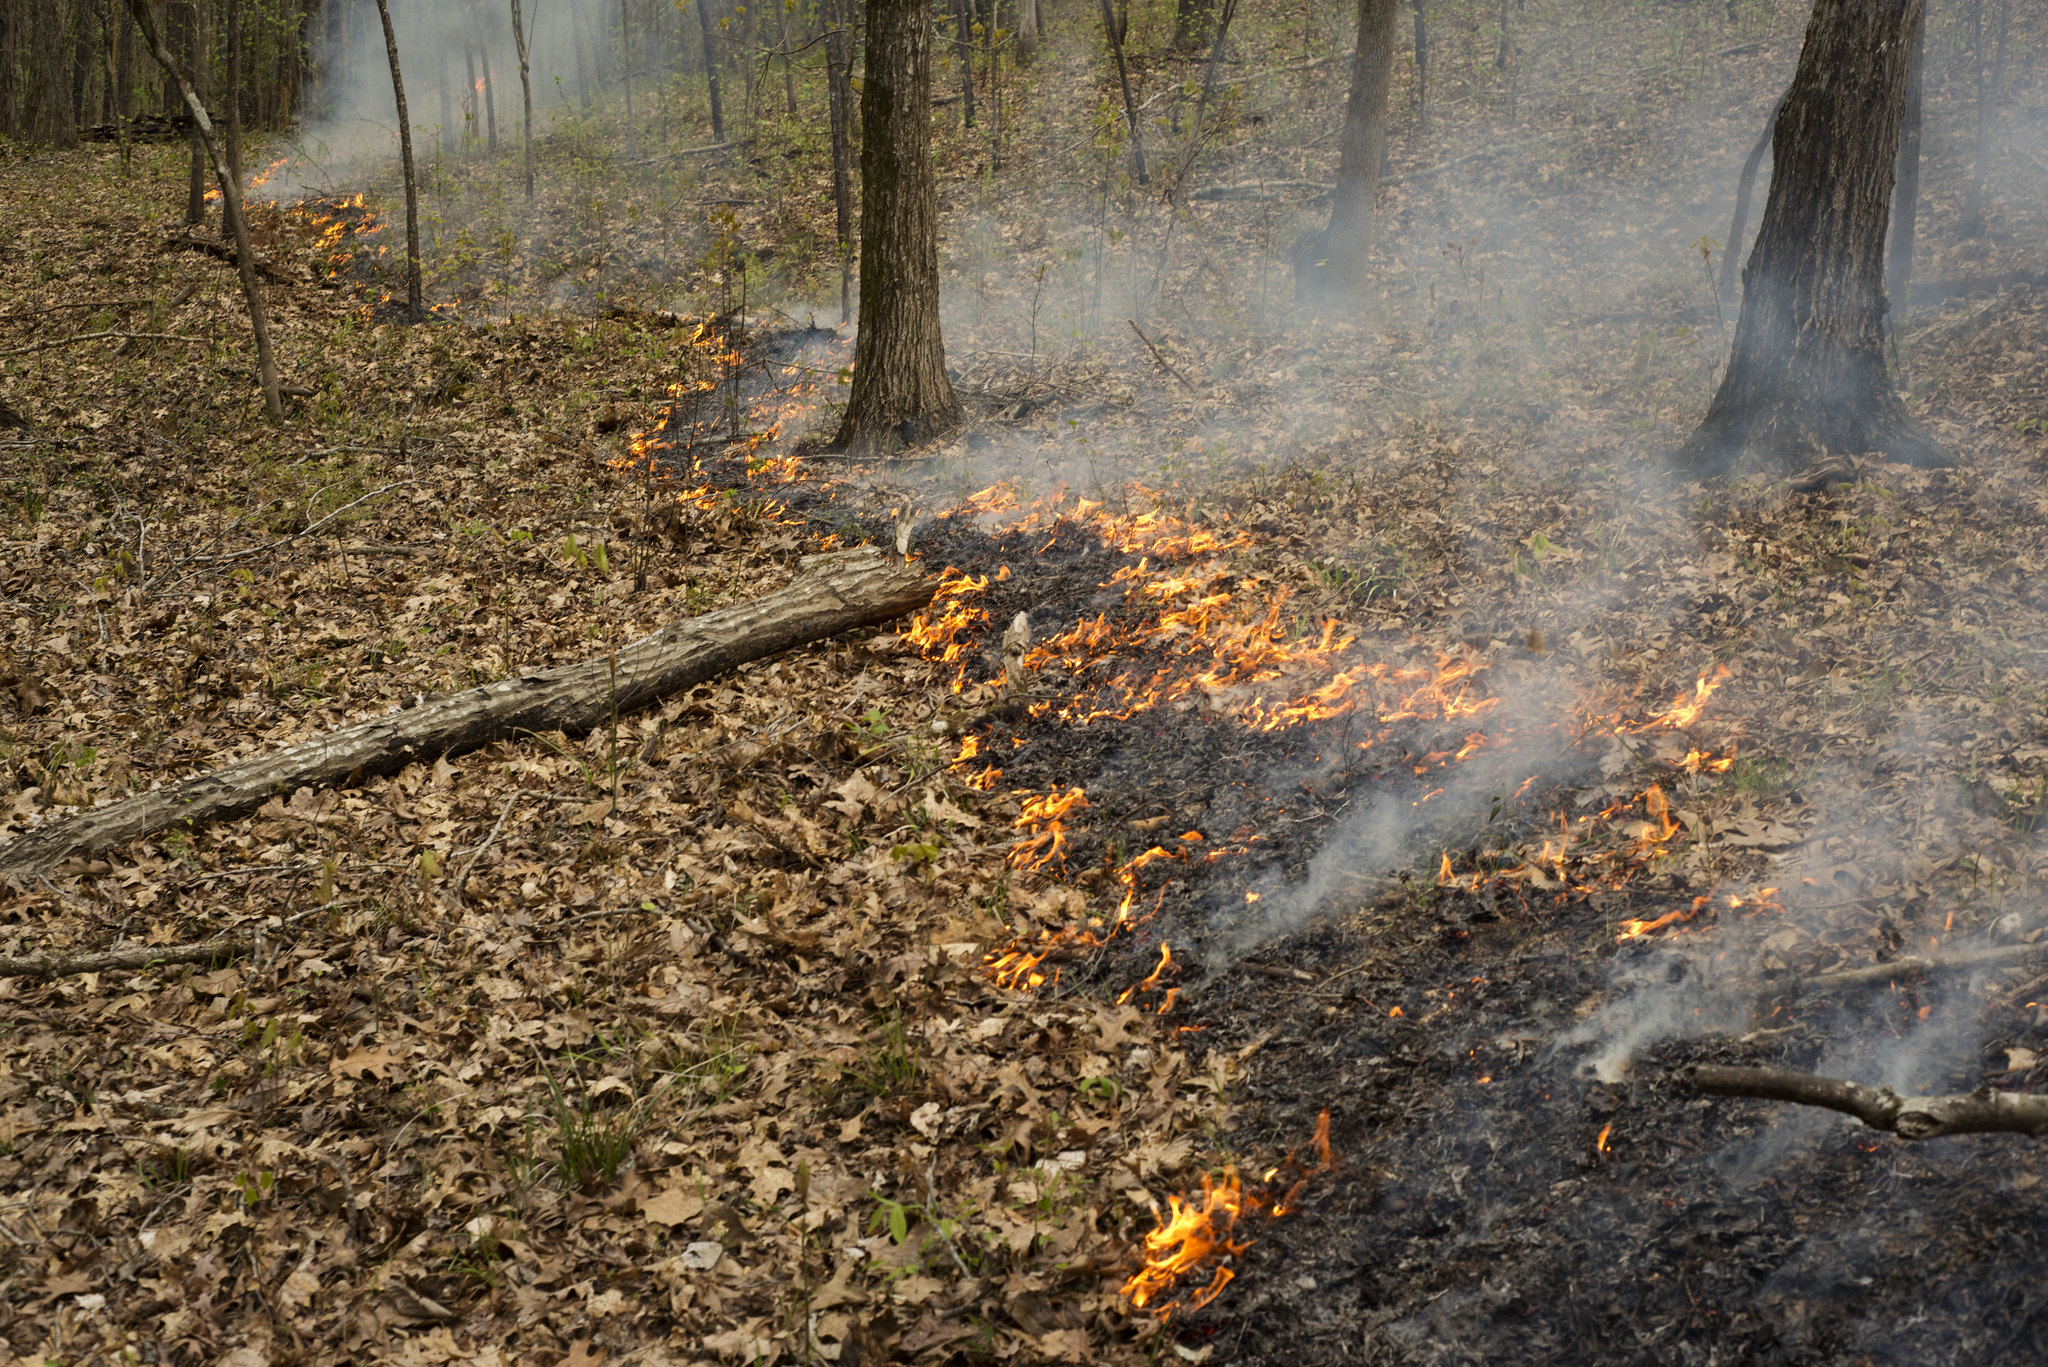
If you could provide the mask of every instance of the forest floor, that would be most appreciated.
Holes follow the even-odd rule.
[[[1035,192],[998,194],[987,132],[945,131],[949,351],[972,421],[957,442],[874,469],[793,455],[794,437],[827,417],[847,342],[796,327],[833,310],[829,222],[801,144],[636,183],[570,182],[499,238],[508,165],[454,168],[432,201],[437,320],[405,327],[387,307],[390,202],[306,201],[259,224],[292,415],[262,424],[231,270],[183,239],[181,148],[0,160],[0,390],[8,558],[0,588],[0,823],[8,833],[510,671],[577,659],[781,584],[803,553],[875,534],[907,503],[943,597],[916,621],[768,659],[586,736],[529,736],[68,864],[0,900],[0,953],[57,954],[261,930],[253,952],[217,964],[0,982],[0,1338],[21,1358],[60,1362],[940,1362],[1979,1361],[2039,1354],[2043,1162],[2011,1139],[1900,1140],[1691,1091],[1688,1061],[1768,1062],[1930,1090],[2048,1082],[2039,964],[2048,790],[2048,294],[2042,157],[2048,83],[2017,61],[1984,237],[1963,238],[1965,80],[1933,81],[1919,298],[1899,337],[1902,388],[1957,467],[1929,473],[1867,463],[1824,491],[1673,484],[1657,465],[1712,393],[1723,326],[1707,276],[1739,161],[1798,51],[1787,5],[1670,60],[1668,15],[1531,40],[1519,115],[1497,88],[1449,81],[1431,129],[1397,126],[1378,305],[1359,319],[1293,300],[1285,263],[1334,150],[1261,155],[1340,74],[1226,91],[1227,132],[1169,211],[1125,185],[1113,136],[1056,162],[1086,118],[1017,100],[1006,166]],[[2014,945],[2013,966],[1817,999],[1798,980],[1917,952]],[[1146,1236],[1180,1201],[1219,1246],[1135,1305]],[[1000,635],[1018,611],[1033,625],[1026,700],[1003,695]],[[1039,78],[1050,91],[1093,78],[1056,43]],[[1617,86],[1575,105],[1574,61]]]

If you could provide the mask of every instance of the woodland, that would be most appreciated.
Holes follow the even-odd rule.
[[[2048,1355],[2048,485],[2048,2],[2033,0],[248,0],[0,0],[0,1364],[921,1364],[1982,1363]]]

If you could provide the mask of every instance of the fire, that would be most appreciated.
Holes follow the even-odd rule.
[[[1014,824],[1017,829],[1029,828],[1029,834],[1014,844],[1007,858],[1011,866],[1020,869],[1040,869],[1056,859],[1062,859],[1066,841],[1066,828],[1063,819],[1070,811],[1088,806],[1084,790],[1077,787],[1063,794],[1056,789],[1042,795],[1026,795],[1021,814]]]
[[[1699,676],[1690,694],[1680,694],[1668,708],[1651,716],[1641,729],[1649,729],[1654,726],[1667,726],[1678,729],[1689,727],[1704,710],[1713,693],[1733,675],[1728,665],[1722,664]]]
[[[1227,1261],[1245,1252],[1255,1241],[1237,1238],[1239,1222],[1251,1214],[1277,1219],[1294,1212],[1299,1195],[1311,1182],[1337,1169],[1329,1140],[1330,1112],[1323,1110],[1309,1145],[1317,1161],[1312,1168],[1300,1163],[1294,1150],[1251,1189],[1244,1186],[1234,1165],[1225,1167],[1220,1175],[1203,1174],[1199,1201],[1168,1195],[1168,1212],[1144,1239],[1145,1265],[1124,1284],[1123,1293],[1134,1309],[1147,1309],[1161,1322],[1176,1313],[1197,1311],[1212,1302],[1237,1275]],[[1189,1287],[1182,1284],[1208,1268],[1207,1280]],[[1181,1294],[1161,1299],[1178,1288]]]
[[[1614,1123],[1610,1120],[1603,1126],[1596,1139],[1596,1152],[1603,1154],[1608,1151],[1610,1138],[1614,1127]]]

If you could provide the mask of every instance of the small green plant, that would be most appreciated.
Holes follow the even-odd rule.
[[[254,1209],[269,1195],[275,1184],[275,1173],[266,1171],[255,1174],[237,1173],[233,1183],[248,1208]]]
[[[552,1117],[556,1127],[555,1141],[558,1159],[558,1175],[565,1189],[595,1190],[614,1182],[622,1165],[630,1157],[646,1117],[638,1100],[616,1108],[607,1108],[586,1096],[579,1105],[570,1100],[551,1071],[548,1076]]]
[[[899,1096],[908,1092],[916,1082],[920,1069],[911,1049],[908,1029],[899,1010],[892,1010],[880,1022],[861,1067],[848,1070],[845,1075],[853,1084],[879,1098]]]
[[[935,842],[912,842],[892,846],[890,853],[892,859],[906,863],[912,872],[923,872],[939,857],[942,848]]]

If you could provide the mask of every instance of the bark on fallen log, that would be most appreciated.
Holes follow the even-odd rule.
[[[1707,1094],[1758,1098],[1826,1108],[1853,1116],[1867,1125],[1915,1141],[1951,1134],[2004,1132],[2038,1135],[2048,1131],[2048,1096],[2000,1092],[1984,1086],[1971,1093],[1928,1097],[1902,1097],[1888,1087],[1877,1087],[1785,1070],[1696,1064],[1690,1071],[1693,1083]]]
[[[55,978],[85,973],[132,971],[155,965],[211,963],[246,951],[254,942],[254,936],[224,938],[183,946],[138,946],[73,955],[0,956],[0,978],[15,977]]]
[[[929,603],[935,582],[897,559],[867,549],[811,558],[790,586],[743,605],[672,624],[617,651],[615,686],[609,656],[527,673],[377,717],[269,755],[257,756],[37,830],[0,849],[0,879],[34,876],[75,855],[90,855],[172,826],[190,828],[248,813],[276,794],[329,786],[474,748],[522,732],[587,732],[607,722],[615,707],[620,715],[760,658],[909,613]]]

